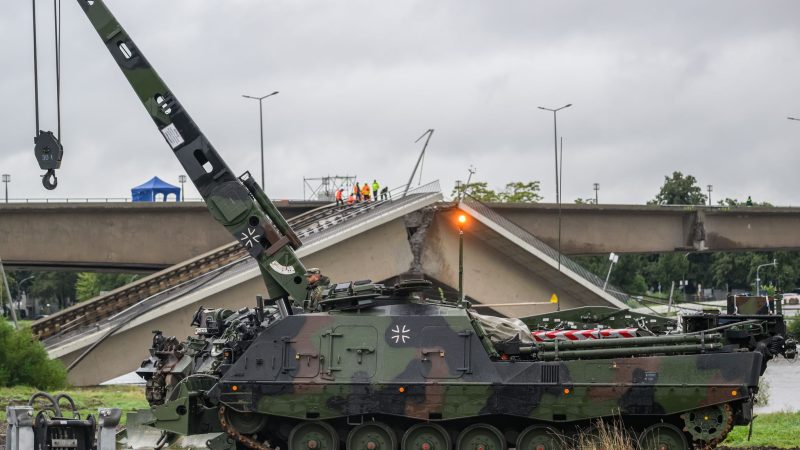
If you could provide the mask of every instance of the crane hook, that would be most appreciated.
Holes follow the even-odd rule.
[[[57,179],[55,174],[55,170],[60,168],[63,152],[63,148],[58,138],[57,139],[51,131],[40,131],[34,139],[35,146],[34,151],[38,162],[41,169],[46,170],[42,182],[44,187],[49,190],[55,189],[57,185]]]
[[[58,181],[55,173],[55,169],[49,169],[42,177],[42,183],[45,188],[49,190],[53,190],[57,187]]]

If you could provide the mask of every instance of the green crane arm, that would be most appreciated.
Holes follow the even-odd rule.
[[[305,269],[295,252],[301,245],[300,240],[262,189],[247,172],[238,179],[154,69],[102,0],[78,0],[79,4],[105,44],[155,124],[205,201],[212,216],[225,227],[257,261],[271,299],[290,297],[301,302],[305,297],[307,283],[303,276]]]

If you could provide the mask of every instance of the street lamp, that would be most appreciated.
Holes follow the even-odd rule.
[[[264,189],[264,147],[263,124],[263,100],[271,96],[276,95],[280,92],[279,91],[275,91],[270,94],[264,96],[258,97],[246,95],[241,95],[245,98],[251,99],[259,101],[259,109],[260,131],[260,139],[261,161],[261,188]]]
[[[599,202],[598,197],[599,186],[600,187],[599,183],[594,183],[593,186],[593,188],[595,192],[595,204],[596,206]]]
[[[556,199],[558,203],[560,200],[559,169],[558,150],[557,125],[557,112],[561,110],[572,106],[572,104],[567,104],[561,107],[553,109],[540,106],[537,108],[543,110],[553,112],[554,124],[554,141],[555,163],[555,170],[556,192]]]
[[[557,136],[557,112],[573,105],[570,103],[558,108],[553,109],[540,106],[538,108],[542,110],[553,112],[554,124],[554,144],[555,166],[556,201],[559,207],[558,232],[558,270],[561,271],[561,191],[559,169],[558,134]],[[562,159],[563,157],[563,149],[562,151]],[[562,144],[562,150],[563,148],[563,142]]]
[[[773,266],[777,267],[777,260],[775,259],[774,258],[772,263],[768,263],[757,266],[756,291],[756,297],[760,296],[760,279],[759,272],[762,267]]]
[[[708,186],[707,184],[708,198],[708,205],[710,206],[712,205],[711,194],[711,193],[713,189],[713,185],[709,184]]]
[[[610,274],[613,268],[614,264],[618,262],[619,257],[620,256],[614,253],[612,251],[609,256],[610,265],[609,268],[605,282],[603,287],[603,291],[606,291],[607,286],[610,276]]]
[[[5,183],[5,203],[8,203],[8,182],[9,184],[11,178],[10,174],[2,174],[2,182]]]
[[[17,286],[18,294],[17,306],[21,305],[22,298],[23,292],[22,286],[28,281],[29,281],[35,278],[34,274],[20,281],[13,280]],[[34,305],[34,309],[33,314],[35,315],[37,311],[36,310],[35,303]],[[9,297],[10,299],[10,294]]]
[[[459,301],[462,305],[464,301],[463,276],[463,238],[464,232],[463,227],[467,220],[466,215],[462,213],[458,217],[459,239],[459,277],[458,281],[459,297]]]
[[[184,185],[187,180],[187,176],[185,175],[179,175],[178,180],[179,178],[179,182],[181,185],[181,202],[185,202],[185,198]]]

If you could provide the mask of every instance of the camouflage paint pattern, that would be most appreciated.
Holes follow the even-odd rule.
[[[465,309],[440,305],[409,304],[373,308],[357,313],[319,313],[287,317],[262,333],[253,343],[245,356],[235,363],[211,393],[223,403],[240,410],[300,419],[313,418],[326,419],[365,414],[385,414],[425,420],[447,420],[480,416],[505,415],[559,422],[567,422],[614,415],[668,415],[715,404],[748,399],[749,390],[757,385],[762,356],[755,352],[738,353],[720,352],[703,354],[552,362],[491,360]]]

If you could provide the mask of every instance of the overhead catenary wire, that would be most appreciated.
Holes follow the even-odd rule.
[[[421,152],[415,165],[408,182],[403,193],[402,197],[406,196],[411,185],[422,160],[423,160],[428,144],[434,132],[434,129],[428,129],[414,142],[417,143],[423,138],[427,136]]]

